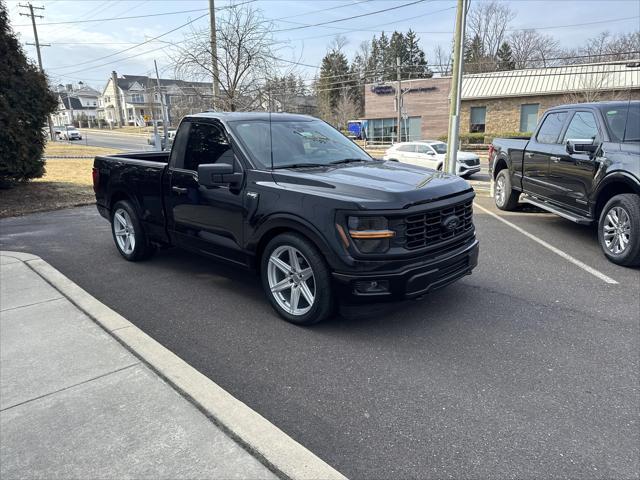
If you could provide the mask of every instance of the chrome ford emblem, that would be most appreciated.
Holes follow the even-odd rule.
[[[446,217],[442,222],[442,226],[444,230],[449,231],[455,230],[459,225],[460,223],[460,219],[457,215],[453,215]]]

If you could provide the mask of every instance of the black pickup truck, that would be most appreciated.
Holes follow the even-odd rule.
[[[478,247],[472,217],[473,190],[463,179],[425,168],[374,159],[338,131],[321,120],[299,114],[233,113],[203,113],[183,118],[170,152],[151,152],[95,157],[93,175],[98,211],[111,222],[114,241],[121,255],[128,260],[146,259],[158,246],[178,246],[260,272],[265,292],[276,311],[289,322],[309,325],[330,316],[337,301],[362,302],[418,297],[467,275],[477,265]]]
[[[599,241],[603,252],[612,262],[625,266],[640,265],[640,101],[624,101],[577,104],[554,107],[546,112],[531,139],[495,139],[489,152],[489,165],[494,179],[495,204],[502,210],[516,210],[519,200],[526,202],[580,224],[597,224]]]

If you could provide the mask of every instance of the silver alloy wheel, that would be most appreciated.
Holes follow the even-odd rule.
[[[621,254],[627,247],[630,243],[631,233],[631,226],[630,217],[627,211],[623,207],[615,206],[608,211],[605,218],[605,222],[603,226],[603,236],[605,244],[608,250],[615,255]]]
[[[114,214],[113,223],[113,227],[116,240],[119,247],[122,252],[127,255],[131,254],[134,250],[135,246],[135,231],[130,217],[127,211],[119,207]]]
[[[297,316],[306,314],[313,306],[316,295],[316,285],[313,271],[308,261],[300,251],[292,246],[283,245],[276,248],[270,255],[267,270],[267,277],[271,293],[279,306],[290,314]]]
[[[506,193],[505,186],[505,181],[503,177],[499,177],[496,182],[495,189],[495,199],[496,203],[500,206],[504,205]]]

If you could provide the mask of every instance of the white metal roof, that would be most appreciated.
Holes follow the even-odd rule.
[[[464,75],[462,82],[462,99],[467,100],[485,98],[498,98],[503,97],[560,94],[575,92],[601,90],[623,90],[640,88],[640,60],[620,62],[578,65],[485,73],[480,74]]]

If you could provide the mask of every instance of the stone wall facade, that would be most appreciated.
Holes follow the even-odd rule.
[[[546,110],[559,105],[577,102],[581,99],[571,95],[563,94],[557,95],[523,96],[492,99],[464,100],[461,103],[460,133],[470,133],[470,117],[471,107],[486,107],[485,128],[485,133],[492,134],[507,132],[520,132],[520,120],[521,106],[525,104],[539,104],[538,113],[539,120]],[[607,92],[600,95],[597,101],[616,100],[640,100],[640,89],[635,89],[629,92]]]

